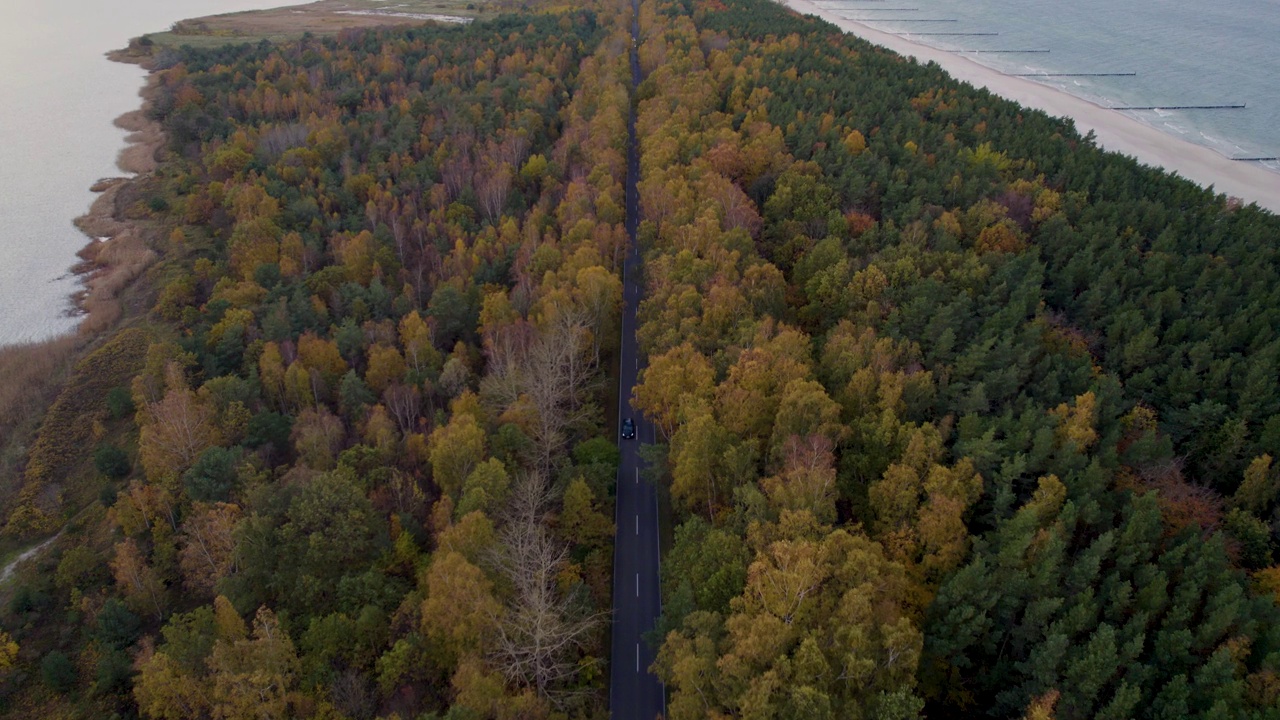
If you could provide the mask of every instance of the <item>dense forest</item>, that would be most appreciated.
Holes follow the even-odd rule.
[[[276,718],[471,717],[599,716],[603,713],[613,526],[610,493],[618,455],[605,421],[607,372],[616,351],[628,91],[624,83],[629,39],[592,7],[453,27],[349,33],[341,37],[183,53],[166,61],[152,111],[169,135],[170,153],[137,201],[165,229],[161,261],[149,272],[153,307],[84,358],[32,445],[21,498],[9,512],[6,533],[33,537],[69,523],[40,570],[23,576],[4,619],[17,645],[17,667],[5,675],[6,711],[16,717]]]
[[[639,94],[648,285],[641,335],[652,363],[636,396],[664,432],[676,531],[663,573],[667,600],[657,669],[671,691],[670,717],[907,718],[964,716],[1090,718],[1280,717],[1280,630],[1272,552],[1277,530],[1278,372],[1277,218],[1099,150],[1066,122],[1003,101],[763,1],[649,4],[641,17],[646,78]]]
[[[651,636],[671,718],[1280,718],[1280,466],[1280,218],[1099,149],[1066,121],[1015,105],[764,0],[644,0],[639,13],[641,85],[631,88],[629,2],[541,5],[468,26],[358,31],[285,43],[165,52],[150,110],[169,138],[160,168],[122,193],[123,212],[152,229],[158,260],[139,282],[139,305],[84,353],[24,452],[20,493],[4,502],[6,539],[53,542],[8,583],[0,614],[0,714],[52,718],[607,718],[618,352],[629,114],[636,113],[645,294],[637,336],[648,363],[633,397],[660,435],[645,451],[664,497],[663,618]]]

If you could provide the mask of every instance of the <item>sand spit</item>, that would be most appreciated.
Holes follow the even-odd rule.
[[[1082,134],[1092,131],[1099,145],[1108,150],[1131,156],[1143,163],[1162,168],[1202,185],[1280,213],[1280,175],[1248,162],[1233,161],[1210,149],[1166,134],[1131,117],[1026,78],[1009,76],[959,55],[929,47],[842,17],[834,11],[822,8],[809,0],[779,0],[801,14],[815,15],[863,39],[923,63],[936,62],[954,78],[988,90],[1000,96],[1058,117],[1071,117]]]
[[[368,11],[335,11],[335,14],[344,15],[383,17],[394,19],[426,20],[458,24],[468,24],[475,18],[450,15],[398,12],[390,11],[370,10]]]

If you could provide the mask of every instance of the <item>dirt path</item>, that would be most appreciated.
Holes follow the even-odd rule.
[[[18,566],[24,562],[31,559],[45,549],[56,540],[57,540],[61,533],[58,534],[25,551],[3,568],[0,572],[0,585],[7,582]]]

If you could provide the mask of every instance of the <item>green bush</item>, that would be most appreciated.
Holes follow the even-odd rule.
[[[84,546],[77,546],[65,551],[54,573],[55,586],[66,591],[72,588],[84,589],[107,578],[107,569],[97,554],[89,548]]]
[[[42,610],[49,605],[49,598],[47,593],[27,585],[22,585],[16,589],[9,602],[9,608],[10,614],[17,615]]]
[[[77,682],[77,673],[74,664],[66,654],[56,650],[46,654],[41,663],[41,677],[44,683],[56,692],[64,694],[71,690]]]
[[[207,502],[226,501],[236,479],[236,464],[239,456],[236,451],[219,447],[214,447],[206,450],[183,476],[183,484],[189,497],[198,501]]]
[[[269,444],[281,449],[289,447],[290,434],[292,430],[292,417],[272,412],[263,412],[252,417],[249,421],[244,442],[249,448],[256,448]]]
[[[99,494],[99,502],[102,507],[108,508],[114,505],[118,498],[118,489],[112,484],[107,484],[100,489]]]
[[[104,655],[97,664],[94,688],[99,693],[112,693],[127,690],[129,681],[133,673],[132,665],[129,656],[121,651],[117,650]]]
[[[133,644],[140,636],[141,622],[137,615],[132,612],[119,600],[111,597],[104,605],[97,618],[98,624],[96,635],[97,639],[108,647],[116,649],[123,649]]]
[[[605,438],[596,437],[578,444],[573,450],[573,458],[576,465],[605,465],[616,471],[620,460],[620,452],[616,444]]]
[[[132,415],[135,411],[135,407],[130,390],[127,386],[118,386],[111,389],[108,393],[106,399],[107,408],[110,414],[113,419],[120,419]]]
[[[94,451],[94,464],[99,473],[108,478],[118,480],[128,476],[132,469],[130,459],[124,450],[109,444],[102,444]]]
[[[144,330],[133,328],[123,330],[78,362],[66,385],[45,415],[29,453],[20,503],[11,517],[9,532],[16,535],[29,536],[52,531],[57,527],[48,508],[37,507],[35,501],[49,485],[74,476],[73,467],[84,460],[84,448],[92,446],[92,418],[100,413],[111,390],[129,381],[143,364],[150,338]]]

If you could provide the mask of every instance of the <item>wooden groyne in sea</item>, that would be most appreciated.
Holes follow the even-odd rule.
[[[1227,109],[1246,109],[1246,104],[1240,103],[1238,104],[1198,105],[1170,105],[1148,106],[1119,106],[1107,108],[1112,110],[1133,111],[1160,110],[1204,110]]]

